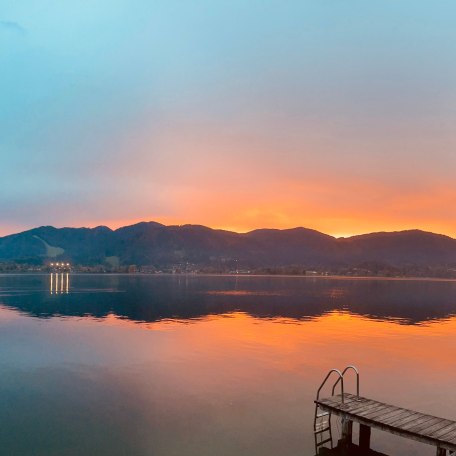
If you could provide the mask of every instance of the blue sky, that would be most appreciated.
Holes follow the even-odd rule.
[[[417,227],[456,235],[454,205],[456,201],[455,169],[456,35],[454,24],[456,4],[449,1],[211,1],[94,1],[87,2],[47,1],[2,2],[0,10],[0,186],[1,235],[39,225],[73,226],[120,225],[141,220],[155,220],[167,223],[199,223],[243,231],[261,226],[284,227],[302,225],[336,234]]]

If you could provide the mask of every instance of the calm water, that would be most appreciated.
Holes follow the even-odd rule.
[[[238,455],[285,456],[314,454],[312,429],[314,393],[328,369],[353,363],[361,369],[361,393],[378,399],[456,420],[456,282],[445,282],[259,277],[95,276],[73,275],[55,292],[55,277],[51,289],[50,277],[44,275],[0,276],[0,455],[78,455],[231,456]],[[434,455],[434,449],[373,430],[372,447],[392,455]]]

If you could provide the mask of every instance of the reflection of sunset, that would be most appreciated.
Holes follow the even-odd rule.
[[[13,325],[28,337],[19,348],[31,355],[23,359],[38,359],[45,353],[55,363],[79,366],[83,358],[83,375],[93,378],[94,372],[103,373],[113,384],[114,391],[121,391],[120,397],[129,397],[143,413],[141,422],[150,437],[149,446],[154,449],[159,441],[169,453],[169,448],[181,448],[196,439],[200,455],[207,446],[208,438],[219,443],[227,435],[242,443],[232,454],[244,454],[253,437],[267,443],[268,449],[260,454],[280,454],[285,440],[291,454],[310,454],[313,443],[311,425],[316,388],[329,368],[355,364],[361,371],[361,393],[383,401],[449,418],[454,417],[455,397],[451,394],[454,386],[454,354],[456,350],[456,317],[407,326],[403,320],[376,320],[343,311],[333,311],[305,320],[278,317],[257,318],[241,312],[208,315],[192,319],[169,319],[153,322],[140,322],[111,313],[103,317],[59,316],[39,321],[10,308],[0,306],[0,325]],[[376,433],[373,447],[393,455],[398,443],[381,433]],[[347,382],[346,388],[349,392],[353,386],[351,377]],[[401,454],[418,454],[410,451]]]
[[[431,322],[419,325],[399,324],[393,320],[374,320],[344,312],[331,312],[311,320],[303,321],[281,318],[257,319],[240,312],[189,320],[185,320],[185,324],[179,321],[168,320],[154,323],[133,322],[111,314],[103,319],[103,323],[134,329],[142,329],[158,331],[173,331],[177,344],[183,344],[209,356],[217,357],[221,352],[225,356],[247,347],[257,347],[258,354],[270,359],[277,355],[275,363],[279,363],[283,369],[297,370],[303,361],[321,365],[322,370],[330,363],[328,358],[332,358],[335,365],[342,352],[350,362],[365,366],[371,366],[376,359],[382,359],[383,365],[390,364],[399,365],[403,363],[420,367],[423,362],[437,371],[444,370],[454,362],[454,354],[456,350],[456,317]],[[333,352],[326,352],[324,356],[314,348],[333,344],[337,349]]]
[[[429,388],[433,389],[437,383],[442,392],[448,393],[454,382],[454,354],[456,350],[456,317],[415,325],[408,325],[399,320],[375,320],[345,312],[334,311],[306,321],[283,318],[258,319],[241,312],[218,315],[183,322],[170,320],[153,323],[134,323],[111,315],[103,321],[133,335],[141,328],[146,333],[160,334],[161,344],[154,346],[155,356],[173,361],[167,365],[169,379],[185,377],[185,388],[209,396],[217,394],[217,389],[222,387],[241,395],[260,390],[266,395],[277,389],[290,388],[294,390],[284,393],[291,401],[294,396],[304,394],[308,403],[312,402],[315,388],[329,368],[354,364],[361,370],[361,391],[377,399],[451,418],[455,400],[443,402],[437,392],[429,396],[423,395]],[[152,347],[137,348],[146,358]],[[352,386],[350,379],[346,387],[349,391]],[[123,344],[130,338],[126,335]]]

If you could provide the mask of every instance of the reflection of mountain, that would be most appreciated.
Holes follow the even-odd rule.
[[[189,262],[198,265],[212,265],[223,269],[237,267],[272,267],[296,265],[327,268],[356,265],[376,273],[386,265],[411,269],[414,265],[422,267],[446,267],[452,264],[456,265],[456,240],[449,237],[416,230],[388,233],[375,233],[343,239],[337,239],[310,229],[300,228],[284,230],[261,229],[246,233],[236,233],[194,225],[170,226],[149,222],[121,228],[114,231],[106,227],[89,228],[63,228],[43,227],[0,238],[0,261],[13,260],[41,262],[47,258],[63,259],[81,264],[104,264],[112,266],[120,264],[153,265],[158,267],[173,264]]]
[[[95,276],[73,275],[71,280],[72,286],[70,294],[50,295],[48,286],[49,276],[3,276],[0,281],[4,295],[0,297],[0,303],[38,317],[67,316],[90,316],[102,318],[111,313],[129,320],[151,322],[164,319],[194,319],[209,315],[241,311],[258,318],[274,318],[279,317],[300,320],[311,319],[331,311],[346,311],[376,319],[395,319],[402,324],[417,324],[436,319],[442,319],[456,314],[456,282],[409,281],[258,277],[133,276],[125,275]]]

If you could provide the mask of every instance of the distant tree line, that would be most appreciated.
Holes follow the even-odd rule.
[[[190,263],[143,265],[137,265],[133,264],[114,266],[105,263],[101,264],[87,265],[76,264],[71,266],[72,272],[87,273],[131,273],[154,274],[164,273],[173,274],[242,274],[275,275],[324,276],[334,275],[352,277],[414,277],[447,278],[456,279],[456,265],[429,266],[415,265],[394,266],[379,262],[364,262],[357,265],[347,265],[329,268],[318,265],[293,265],[258,267],[250,267],[243,265],[228,265],[218,262],[212,264],[196,264]],[[47,273],[53,270],[49,263],[36,264],[38,262],[16,261],[0,262],[0,273],[33,273],[40,272]]]

